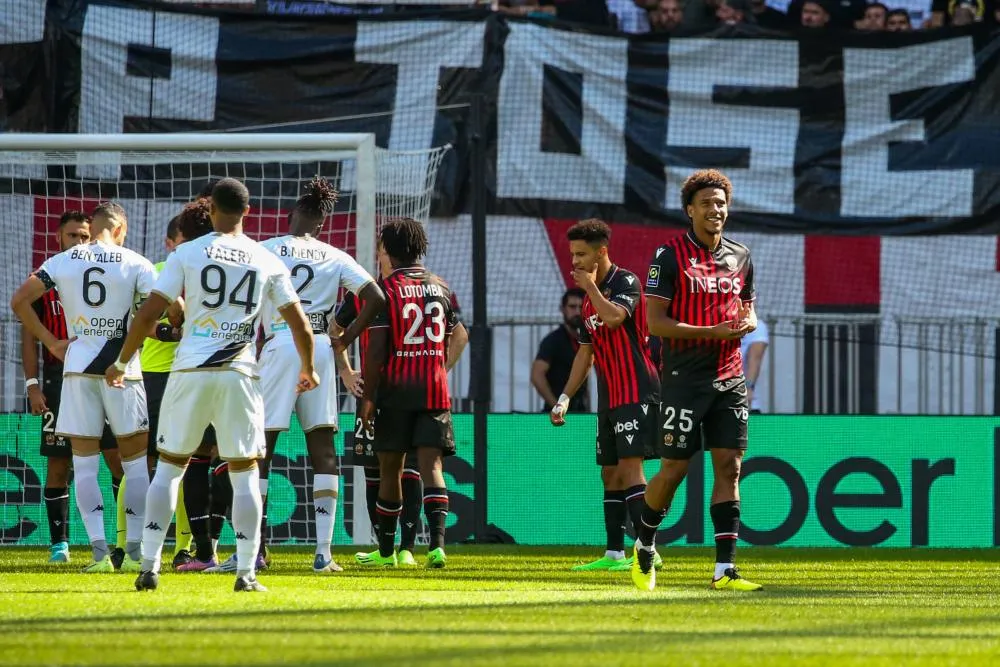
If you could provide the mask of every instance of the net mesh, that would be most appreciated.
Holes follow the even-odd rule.
[[[250,191],[251,214],[244,220],[245,232],[257,241],[287,232],[287,217],[306,184],[317,174],[326,178],[341,192],[336,208],[325,224],[319,238],[356,256],[368,269],[374,271],[375,256],[358,257],[358,246],[372,248],[379,224],[395,216],[409,216],[427,224],[437,171],[449,145],[426,151],[376,151],[375,183],[357,183],[354,155],[348,151],[309,151],[277,152],[245,151],[85,153],[65,152],[0,152],[0,226],[7,234],[0,252],[0,291],[6,304],[21,282],[48,257],[60,251],[58,225],[63,212],[77,210],[89,213],[102,201],[115,200],[127,210],[129,229],[125,245],[158,263],[167,253],[164,243],[168,221],[215,180],[225,177],[239,178]],[[4,501],[0,511],[0,542],[44,545],[48,540],[42,496],[46,465],[39,453],[42,418],[26,414],[19,323],[7,308],[0,317],[0,480]],[[310,492],[312,481],[304,437],[295,425],[279,442],[269,485],[269,538],[278,542],[308,542],[315,538]],[[338,513],[335,543],[370,540],[370,529],[363,506],[364,488],[347,467],[342,478],[343,511]],[[375,189],[375,220],[360,225],[357,213],[358,196],[364,187]],[[72,498],[71,541],[87,542]],[[115,512],[106,512],[108,536],[114,536]],[[107,507],[114,507],[109,483],[104,484]],[[363,507],[354,508],[355,487]],[[353,401],[343,401],[344,410],[353,410]],[[102,467],[102,481],[109,482],[108,471]],[[229,527],[222,539],[232,539]]]

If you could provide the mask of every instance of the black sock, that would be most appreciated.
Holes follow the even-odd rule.
[[[603,508],[606,531],[606,550],[611,551],[624,551],[625,524],[627,516],[625,502],[625,492],[620,490],[612,491],[604,490]]]
[[[230,479],[228,473],[228,465],[216,459],[211,482],[210,521],[210,539],[218,540],[223,529],[227,513],[231,505],[233,493]]]
[[[378,537],[380,554],[383,558],[391,556],[394,552],[395,535],[397,527],[398,520],[402,510],[402,503],[399,502],[387,501],[379,497],[376,504],[376,509],[378,517],[379,531]]]
[[[714,527],[716,548],[716,563],[734,563],[736,543],[740,525],[740,500],[719,502],[710,506],[710,513]]]
[[[111,482],[111,486],[113,494],[113,499],[117,505],[117,501],[121,482],[121,478],[112,477]]]
[[[47,487],[44,491],[44,496],[51,540],[52,544],[68,541],[69,492],[67,487]]]
[[[628,488],[625,492],[625,501],[629,518],[632,524],[633,530],[637,536],[641,522],[642,510],[645,506],[644,494],[646,486],[645,484],[640,484]]]
[[[427,519],[429,532],[429,551],[444,547],[447,519],[449,512],[449,501],[447,489],[443,487],[426,487],[423,497],[424,511]]]
[[[421,506],[424,500],[422,485],[419,472],[411,469],[404,469],[401,480],[403,496],[403,508],[401,516],[400,535],[400,549],[413,551],[418,530],[420,526],[420,518]]]
[[[214,553],[209,532],[210,514],[210,484],[209,475],[210,461],[206,458],[195,457],[191,459],[183,479],[184,499],[185,508],[187,512],[192,536],[196,549],[196,559],[203,561],[209,561]]]
[[[669,506],[660,511],[650,508],[643,499],[639,524],[636,529],[637,531],[637,537],[644,546],[651,547],[655,545],[655,536],[659,526],[668,510]]]
[[[365,467],[366,499],[366,504],[372,530],[377,539],[378,532],[378,520],[376,511],[376,507],[380,482],[380,470],[377,466],[371,467]]]

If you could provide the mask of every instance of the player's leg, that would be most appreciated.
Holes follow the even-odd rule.
[[[402,486],[403,507],[400,519],[400,542],[398,554],[398,559],[401,566],[412,566],[416,564],[413,552],[415,547],[416,539],[421,523],[420,515],[423,502],[423,484],[421,478],[421,468],[417,456],[413,453],[408,453],[405,459],[401,482]]]
[[[213,551],[217,553],[219,540],[232,505],[233,491],[228,472],[228,464],[217,457],[217,450],[212,461],[211,478],[210,521],[209,528]],[[237,564],[235,552],[216,567],[207,569],[206,572],[235,572]]]
[[[336,429],[329,427],[320,427],[307,431],[305,435],[311,464],[313,468],[313,502],[317,540],[313,566],[314,572],[340,572],[343,568],[332,559],[331,547],[334,533],[336,512],[339,493],[339,469],[334,440]]]
[[[618,479],[617,470],[618,460],[614,440],[610,410],[599,410],[597,418],[596,461],[600,469],[603,492],[602,509],[606,535],[606,553],[595,561],[574,566],[572,571],[604,571],[625,563],[624,543],[626,516],[626,509],[623,490]]]
[[[449,511],[449,498],[443,474],[443,458],[454,455],[456,451],[454,440],[451,411],[435,411],[418,413],[413,432],[413,443],[417,449],[418,464],[424,484],[424,510],[428,525],[429,537],[427,567],[436,568],[444,568],[447,559],[444,548],[447,522]]]
[[[146,499],[150,481],[147,464],[148,442],[148,421],[145,388],[142,382],[137,380],[126,380],[123,388],[112,388],[102,383],[102,401],[107,415],[111,430],[116,436],[126,483],[123,493],[126,523],[126,556],[121,566],[122,571],[135,572],[140,571],[141,550],[140,546],[143,535]]]
[[[205,430],[214,416],[212,399],[216,394],[217,373],[176,373],[171,375],[164,392],[163,404],[172,414],[184,415],[184,419],[174,419],[161,422],[157,438],[158,461],[153,479],[149,482],[145,505],[145,521],[141,542],[141,571],[134,584],[138,590],[152,590],[157,587],[163,544],[178,501],[181,483],[190,458],[199,445]],[[143,447],[141,459],[145,459],[146,451]]]
[[[616,471],[618,482],[623,491],[624,504],[636,534],[642,522],[642,515],[645,504],[646,479],[643,465],[644,461],[655,457],[655,449],[653,445],[658,439],[658,419],[656,406],[641,404],[630,404],[621,406],[614,411],[612,420],[615,434],[615,445],[618,456]],[[656,551],[654,546],[653,567],[659,570],[662,566],[662,559]],[[631,559],[627,559],[627,565],[617,566],[611,570],[631,569]]]
[[[40,448],[40,455],[46,458],[46,475],[44,497],[51,541],[49,563],[65,563],[70,561],[68,540],[69,502],[69,481],[72,452],[69,440],[56,434],[56,426],[62,382],[62,375],[54,372],[43,377],[42,390],[48,410],[42,416],[42,426]]]
[[[82,571],[89,573],[113,572],[104,527],[104,498],[98,483],[100,456],[100,438],[103,431],[105,417],[101,394],[102,379],[65,375],[60,398],[60,409],[56,426],[56,434],[69,438],[72,447],[77,505],[92,548],[93,562]]]
[[[354,434],[354,463],[363,467],[365,475],[365,487],[366,507],[369,518],[372,535],[377,543],[377,531],[378,527],[376,507],[380,482],[380,474],[378,458],[374,451],[374,432],[365,433],[360,419],[356,419]]]
[[[376,508],[380,484],[380,469],[377,463],[377,456],[375,465],[364,465],[366,490],[366,505],[372,532],[377,544],[378,526]]]
[[[267,499],[269,487],[269,470],[282,430],[266,430],[265,435],[265,456],[257,463],[258,471],[258,485],[262,503],[262,511],[260,525],[260,538],[255,566],[257,570],[267,570],[269,559],[267,540],[268,536],[267,515]]]
[[[126,528],[127,518],[124,495],[125,491],[125,483],[122,462],[117,441],[106,420],[100,443],[100,448],[102,456],[111,476],[111,486],[116,509],[116,535],[115,546],[111,552],[110,558],[116,570],[120,570],[125,559],[125,548],[127,540],[127,532]]]
[[[705,444],[711,451],[714,479],[710,508],[716,547],[716,561],[712,587],[719,590],[757,591],[763,587],[741,577],[735,565],[736,544],[740,525],[740,500],[739,481],[742,461],[747,445],[747,426],[749,411],[745,386],[741,380],[735,387],[719,395],[713,405],[704,426]]]
[[[370,553],[355,553],[356,562],[364,566],[395,567],[399,563],[394,549],[396,529],[402,510],[402,487],[401,478],[405,457],[411,448],[416,413],[412,411],[399,411],[383,408],[378,411],[375,420],[374,447],[380,463],[380,478],[379,491],[376,503],[376,519],[378,526],[378,550]]]
[[[178,572],[198,572],[219,566],[211,536],[211,473],[212,451],[216,443],[214,427],[210,426],[204,432],[201,444],[189,462],[188,469],[184,477],[181,490],[195,550],[192,560],[174,566]]]

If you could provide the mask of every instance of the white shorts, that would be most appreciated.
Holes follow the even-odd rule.
[[[288,337],[272,338],[262,349],[259,366],[265,409],[265,429],[269,431],[287,431],[290,426],[290,419],[293,409],[297,413],[302,430],[307,433],[318,428],[329,427],[337,429],[338,420],[337,380],[332,348],[326,336],[315,336],[314,365],[321,384],[313,390],[297,395],[296,390],[301,364],[293,341]]]
[[[265,451],[263,403],[258,380],[234,370],[171,372],[162,399],[157,441],[157,451],[178,456],[190,456],[201,444],[205,430],[211,423],[215,427],[219,458],[226,460],[246,460],[263,458]]]
[[[145,389],[142,380],[126,380],[123,388],[109,387],[104,378],[78,375],[66,375],[63,379],[56,429],[56,436],[99,439],[103,435],[106,419],[116,437],[125,437],[149,431]]]

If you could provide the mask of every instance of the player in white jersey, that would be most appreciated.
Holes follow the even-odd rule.
[[[126,328],[137,305],[150,294],[156,276],[153,264],[137,253],[122,247],[127,233],[127,216],[119,204],[109,203],[99,205],[91,217],[92,243],[74,247],[47,260],[15,293],[11,305],[27,329],[57,357],[64,358],[63,379],[56,433],[71,440],[77,504],[92,546],[94,562],[82,570],[88,573],[113,572],[105,536],[103,497],[98,484],[99,446],[106,419],[118,441],[125,476],[126,556],[120,569],[138,573],[145,500],[149,480],[145,462],[148,433],[146,398],[138,356],[133,353],[124,357],[123,380],[117,388],[107,387],[102,379],[107,365],[117,359],[123,346]],[[51,288],[57,288],[66,315],[69,341],[58,341],[41,323],[30,304]]]
[[[167,529],[177,503],[180,484],[190,457],[196,451],[209,424],[215,427],[219,457],[227,461],[233,489],[232,520],[237,542],[237,591],[266,591],[255,579],[254,561],[260,537],[261,503],[257,462],[264,454],[264,415],[253,345],[258,320],[267,302],[272,301],[289,325],[301,364],[296,391],[311,391],[319,382],[313,366],[313,337],[286,268],[270,253],[243,234],[243,218],[249,211],[249,192],[241,182],[228,177],[219,181],[212,190],[210,214],[215,232],[183,244],[169,256],[147,302],[136,315],[117,361],[106,370],[107,383],[114,386],[122,382],[126,359],[138,349],[146,335],[170,303],[184,294],[184,327],[162,401],[162,413],[172,417],[161,421],[157,442],[159,462],[146,499],[147,517],[142,539],[142,570],[134,583],[137,590],[153,590],[158,586],[161,552]]]
[[[334,442],[339,405],[334,365],[339,368],[346,387],[360,397],[360,375],[351,371],[345,348],[373,319],[384,306],[385,298],[372,276],[348,254],[315,238],[334,208],[338,193],[325,179],[318,177],[309,182],[289,218],[289,234],[264,241],[262,245],[275,254],[289,270],[317,342],[314,362],[321,383],[319,390],[296,395],[295,350],[287,324],[273,305],[265,308],[263,317],[264,343],[260,357],[261,384],[264,398],[267,456],[262,470],[261,491],[266,503],[266,472],[281,432],[289,430],[292,410],[296,412],[305,437],[313,471],[313,499],[317,538],[313,569],[317,573],[342,571],[341,567],[333,560],[331,551],[339,486],[339,472]],[[339,341],[336,365],[329,332],[341,287],[358,295],[364,303],[358,319],[363,321]]]

